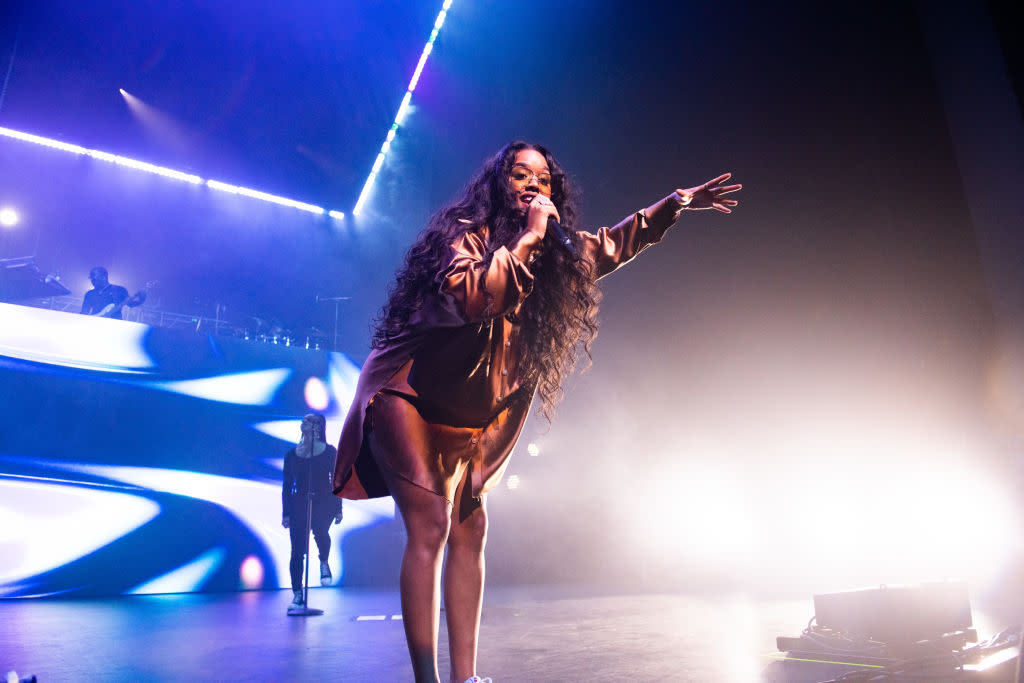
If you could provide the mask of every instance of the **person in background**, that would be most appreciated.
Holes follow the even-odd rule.
[[[308,414],[301,420],[301,441],[286,453],[283,468],[282,499],[282,526],[290,531],[291,551],[289,568],[293,597],[290,607],[304,607],[303,580],[303,562],[309,542],[307,520],[318,550],[321,585],[330,585],[333,579],[329,559],[332,542],[329,531],[332,520],[336,525],[342,521],[342,500],[332,494],[332,480],[337,452],[334,447],[326,443],[326,419],[322,414]]]
[[[81,311],[82,314],[118,319],[122,319],[122,309],[124,305],[128,304],[129,296],[128,290],[121,286],[110,283],[108,279],[108,271],[103,267],[98,266],[91,269],[89,277],[93,288],[85,294]]]

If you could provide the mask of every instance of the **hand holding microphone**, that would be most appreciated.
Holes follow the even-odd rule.
[[[531,202],[527,223],[530,230],[541,236],[550,233],[554,240],[575,259],[579,258],[578,254],[568,235],[559,222],[560,217],[557,209],[548,197],[538,193]]]
[[[554,216],[549,216],[547,230],[552,236],[570,255],[574,259],[579,259],[579,256],[568,235]]]

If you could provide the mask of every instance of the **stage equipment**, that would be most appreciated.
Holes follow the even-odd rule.
[[[873,640],[892,644],[909,643],[942,637],[945,633],[966,632],[973,624],[967,584],[962,581],[932,582],[909,586],[883,586],[875,588],[814,595],[815,621],[818,627],[834,631],[860,635]]]
[[[317,302],[334,302],[334,327],[333,350],[339,349],[338,332],[339,308],[340,302],[349,300],[352,298],[347,296],[331,297],[322,297],[317,294],[316,299]],[[307,342],[307,349],[308,347],[308,340]]]
[[[51,275],[42,275],[35,263],[33,256],[7,259],[0,259],[0,301],[11,302],[27,299],[66,295],[70,294],[70,290],[62,284],[57,276]]]
[[[815,614],[799,637],[777,636],[778,660],[766,674],[770,681],[779,675],[788,680],[800,670],[801,680],[831,681],[836,680],[885,680],[889,677],[912,680],[981,681],[1015,680],[1022,630],[1019,626],[1009,628],[980,643],[972,623],[967,584],[962,581],[939,581],[906,586],[888,586],[814,595]],[[818,675],[812,679],[805,677],[813,667]]]

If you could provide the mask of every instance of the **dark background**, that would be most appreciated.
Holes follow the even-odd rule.
[[[604,226],[674,190],[730,170],[744,186],[735,214],[686,214],[662,244],[607,281],[593,371],[571,381],[556,425],[530,424],[523,439],[541,444],[541,458],[518,453],[510,469],[522,485],[493,496],[492,557],[491,578],[510,581],[600,579],[659,583],[745,581],[800,587],[849,580],[878,583],[975,571],[990,578],[1013,569],[956,564],[966,554],[944,539],[914,561],[894,552],[930,522],[906,519],[907,509],[930,511],[932,522],[986,512],[977,502],[1008,500],[1007,535],[990,543],[1011,555],[1020,511],[1021,398],[1019,389],[1020,237],[1020,71],[1007,4],[958,3],[955,12],[912,2],[822,3],[560,2],[543,5],[454,2],[413,98],[414,109],[402,127],[363,215],[336,222],[0,137],[0,201],[19,206],[24,222],[0,237],[0,257],[30,255],[81,295],[89,266],[103,264],[129,290],[159,280],[154,300],[166,309],[235,320],[274,319],[293,330],[332,330],[334,308],[315,297],[351,296],[340,307],[341,349],[358,361],[367,353],[368,325],[407,246],[435,208],[453,196],[487,156],[513,137],[546,143],[583,189],[583,225]],[[257,1],[245,4],[192,2],[6,3],[0,41],[6,69],[0,124],[351,213],[441,3]],[[117,89],[125,89],[165,116],[158,132],[131,115]],[[1002,488],[956,491],[920,483],[940,474],[963,482],[966,471]],[[734,530],[719,513],[740,515],[734,542],[715,545]],[[807,531],[832,514],[842,518],[809,540]],[[874,526],[842,521],[863,516],[869,507]],[[1004,103],[1002,120],[981,94]],[[993,59],[964,61],[956,50]]]

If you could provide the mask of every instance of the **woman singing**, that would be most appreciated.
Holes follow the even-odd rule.
[[[590,345],[596,335],[599,292],[596,281],[660,240],[684,209],[716,209],[727,214],[738,202],[724,197],[742,186],[725,184],[727,173],[696,187],[679,190],[612,227],[593,233],[575,230],[576,211],[571,183],[550,153],[540,145],[514,141],[489,160],[459,198],[435,214],[408,252],[374,332],[373,349],[362,370],[355,398],[343,428],[334,480],[335,494],[354,499],[392,495],[409,536],[402,561],[400,584],[403,619],[416,681],[438,681],[437,651],[443,555],[447,544],[444,590],[451,663],[450,682],[474,681],[484,576],[484,548],[487,528],[486,493],[498,485],[535,395],[550,421],[565,377],[574,369],[580,349],[590,359]]]

